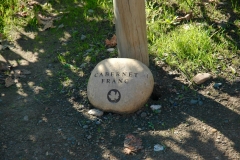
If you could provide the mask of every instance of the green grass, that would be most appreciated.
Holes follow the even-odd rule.
[[[180,69],[185,73],[192,76],[192,72],[216,70],[218,66],[218,60],[219,54],[223,49],[228,47],[227,43],[216,43],[210,38],[214,35],[210,33],[210,31],[205,29],[204,27],[193,24],[177,27],[169,33],[164,34],[164,33],[157,38],[150,47],[151,53],[155,53],[164,61],[170,65]]]
[[[17,0],[0,0],[0,32],[1,34],[5,34],[7,29],[7,27],[11,26],[14,22],[13,23],[14,19],[13,17],[14,13],[18,10],[19,4],[18,6]]]
[[[180,70],[183,73],[190,79],[198,72],[212,72],[214,75],[223,72],[231,74],[233,73],[228,71],[229,66],[235,66],[235,68],[239,67],[239,57],[236,53],[237,48],[235,42],[227,36],[229,34],[229,30],[230,23],[226,23],[224,27],[217,27],[213,25],[214,20],[217,22],[226,18],[222,10],[217,9],[216,4],[209,4],[207,8],[202,9],[197,5],[197,1],[190,0],[177,2],[177,6],[174,10],[173,3],[165,1],[153,0],[148,3],[146,7],[147,9],[147,18],[148,30],[147,28],[150,54],[153,54],[156,60],[162,60],[173,68]],[[175,20],[177,16],[183,16],[191,12],[193,13],[193,17],[189,21],[185,20],[178,22]],[[237,11],[239,7],[238,3],[232,1],[232,9],[239,15]],[[238,57],[234,60],[234,64],[230,62],[226,64],[226,60],[230,59],[233,57]],[[239,27],[237,31],[239,36]],[[234,22],[238,24],[238,21]]]

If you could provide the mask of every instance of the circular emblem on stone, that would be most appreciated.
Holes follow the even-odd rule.
[[[112,89],[108,92],[107,96],[108,100],[112,103],[116,103],[119,102],[120,98],[121,100],[121,93],[116,89]]]

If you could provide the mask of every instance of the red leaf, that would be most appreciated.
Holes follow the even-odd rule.
[[[106,39],[105,41],[105,45],[108,47],[115,47],[117,44],[117,39],[116,35],[113,35],[113,36],[110,40]]]

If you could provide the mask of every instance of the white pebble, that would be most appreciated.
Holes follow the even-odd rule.
[[[81,35],[81,40],[83,40],[87,38],[87,36],[83,35]]]
[[[153,111],[161,109],[162,106],[160,105],[151,105],[150,107]]]
[[[86,129],[88,128],[88,125],[84,125],[83,128]]]
[[[28,121],[29,119],[27,115],[26,116],[25,115],[23,119],[25,120],[23,121]]]
[[[96,109],[92,109],[88,111],[88,114],[95,116],[98,116],[99,117],[103,115],[103,111]]]
[[[158,144],[154,145],[154,151],[160,151],[164,150],[164,146],[160,145],[161,144]]]
[[[113,48],[108,48],[107,51],[110,52],[114,52],[115,49]]]
[[[100,121],[96,121],[97,126],[98,125],[102,123]]]

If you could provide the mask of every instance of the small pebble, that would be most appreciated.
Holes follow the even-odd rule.
[[[198,102],[199,106],[202,106],[204,104],[202,103],[204,102],[200,101]]]
[[[88,111],[88,114],[100,117],[101,116],[103,115],[103,111],[102,111],[98,109],[92,109]]]
[[[110,52],[114,52],[115,49],[113,48],[108,48],[107,51]]]
[[[59,28],[63,28],[65,26],[62,24],[57,27]]]
[[[230,120],[226,119],[225,118],[224,123],[228,123],[229,121]]]
[[[86,52],[88,53],[94,50],[91,48],[89,49],[87,49]]]
[[[91,139],[93,137],[90,135],[86,137],[88,138],[86,139]]]
[[[198,100],[196,100],[192,99],[190,102],[190,104],[197,104]]]
[[[154,151],[163,151],[164,150],[164,146],[160,145],[161,144],[158,144],[154,145]]]
[[[210,133],[212,134],[218,131],[215,129],[210,129]]]
[[[52,156],[54,154],[47,151],[46,154],[46,156]]]
[[[83,128],[83,129],[87,129],[88,127],[88,125],[84,125]]]
[[[74,141],[77,140],[73,137],[68,137],[67,140],[70,141]]]
[[[222,86],[222,83],[215,83],[213,86],[213,87],[218,89],[218,88]]]
[[[146,112],[142,112],[141,115],[142,118],[144,118],[148,115],[147,114]]]
[[[154,110],[158,110],[162,108],[162,106],[160,105],[151,105],[150,107],[154,112]]]
[[[102,123],[100,121],[96,121],[97,126],[98,125]]]
[[[23,120],[24,118],[24,121],[28,121],[29,120],[28,116],[24,116]]]
[[[87,39],[86,38],[86,36],[85,35],[81,35],[81,40]]]
[[[203,83],[212,77],[211,74],[207,73],[198,73],[198,74],[194,76],[192,80],[197,84],[202,84]]]
[[[170,99],[169,101],[172,105],[174,102],[174,101]]]
[[[82,63],[80,66],[80,68],[85,68],[87,64],[86,63]]]
[[[48,68],[51,68],[52,66],[52,64],[48,64]]]

